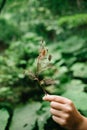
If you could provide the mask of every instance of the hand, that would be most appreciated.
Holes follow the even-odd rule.
[[[57,123],[64,127],[65,128],[67,128],[67,130],[87,130],[87,124],[86,126],[87,122],[87,118],[86,118],[80,114],[76,108],[75,107],[72,101],[64,97],[52,95],[45,95],[43,98],[43,100],[49,101],[50,103],[50,107],[51,105],[50,111],[52,115],[53,120]]]

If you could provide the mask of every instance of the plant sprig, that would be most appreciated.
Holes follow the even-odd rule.
[[[45,94],[47,94],[48,93],[43,86],[46,86],[55,84],[55,81],[54,80],[50,78],[51,79],[47,79],[43,78],[42,81],[39,77],[40,74],[43,74],[41,73],[47,70],[52,67],[52,64],[50,62],[52,58],[52,55],[50,54],[48,54],[48,49],[46,47],[45,43],[42,41],[40,45],[39,54],[36,60],[37,61],[36,64],[35,72],[28,71],[28,73],[27,73],[30,79],[35,80],[38,84],[38,86],[42,89]]]

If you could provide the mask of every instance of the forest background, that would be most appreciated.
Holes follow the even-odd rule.
[[[0,72],[0,130],[61,130],[65,130],[58,125],[59,124],[54,123],[52,119],[49,111],[50,107],[48,103],[42,100],[44,94],[41,88],[39,88],[35,81],[27,75],[26,76],[25,71],[34,71],[36,66],[36,62],[35,61],[38,55],[38,50],[40,41],[45,40],[48,51],[52,56],[51,65],[52,63],[52,68],[45,71],[40,75],[40,79],[44,79],[42,77],[51,78],[56,81],[56,84],[48,85],[43,87],[51,94],[54,94],[63,96],[68,98],[72,100],[77,108],[83,115],[87,116],[87,1],[85,0],[24,0],[6,0],[8,1],[3,0],[4,1],[3,6],[0,11]],[[2,0],[0,1],[0,6],[2,6]]]

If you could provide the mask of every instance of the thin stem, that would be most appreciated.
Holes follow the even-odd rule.
[[[46,90],[42,87],[38,78],[37,77],[37,81],[40,87],[43,91],[45,94],[46,96],[48,94]]]

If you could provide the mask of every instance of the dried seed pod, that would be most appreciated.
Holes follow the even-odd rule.
[[[49,55],[48,58],[49,61],[51,61],[52,57],[52,55]]]

